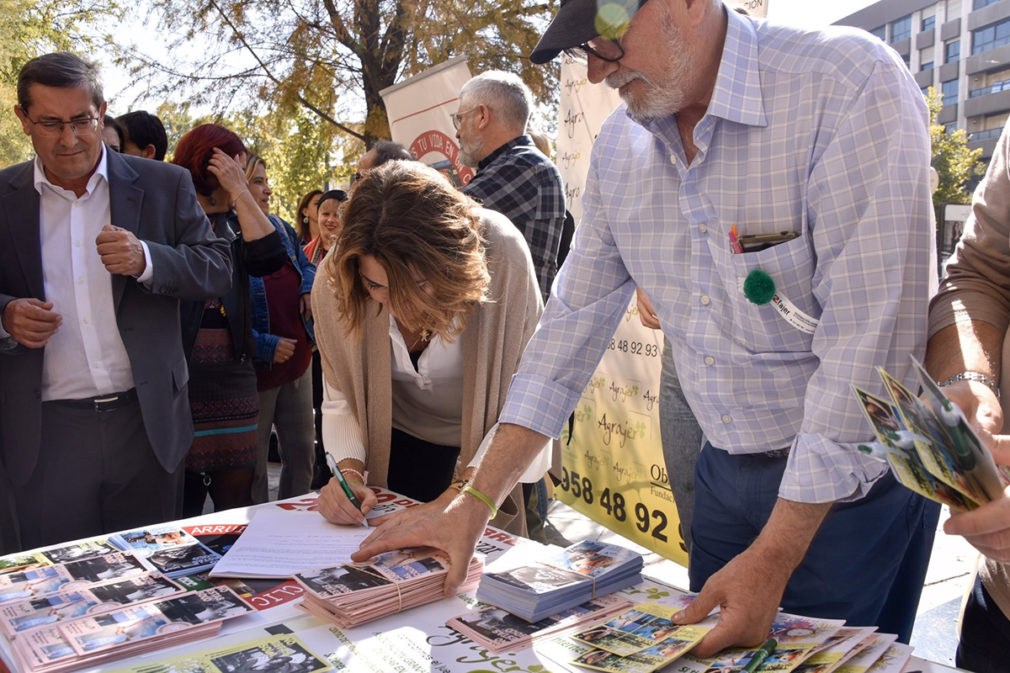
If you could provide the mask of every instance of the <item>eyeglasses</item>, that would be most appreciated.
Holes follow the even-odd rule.
[[[604,22],[606,27],[601,29],[614,37],[598,36],[580,45],[564,49],[563,52],[574,58],[585,59],[588,53],[606,62],[616,62],[624,58],[625,52],[619,40],[627,30],[632,16],[648,2],[648,0],[637,0],[637,7],[633,11],[628,5],[621,9],[618,2],[618,11],[623,12],[618,20]],[[610,17],[617,20],[618,17]]]
[[[572,57],[578,59],[586,59],[588,54],[606,62],[616,62],[620,60],[624,57],[625,53],[623,48],[619,41],[598,36],[590,41],[574,47],[569,47],[562,51]]]
[[[29,117],[29,121],[35,126],[39,127],[45,133],[53,136],[62,135],[65,126],[69,126],[74,135],[89,134],[93,133],[97,130],[99,119],[98,117],[80,117],[69,120],[71,121],[53,120],[34,121]]]
[[[463,116],[472,112],[479,109],[480,105],[465,111],[451,114],[450,116],[455,129],[459,130]]]

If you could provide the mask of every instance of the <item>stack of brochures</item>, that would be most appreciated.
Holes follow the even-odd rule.
[[[911,647],[895,642],[896,635],[876,633],[874,627],[847,627],[842,620],[806,617],[778,612],[764,642],[758,647],[724,649],[713,657],[701,659],[693,655],[692,650],[719,623],[720,615],[715,612],[696,624],[676,625],[671,618],[692,601],[693,595],[672,589],[654,594],[654,600],[636,604],[601,623],[542,641],[536,651],[547,659],[588,669],[618,673],[651,673],[658,670],[675,671],[679,673],[704,673],[754,670],[762,672],[845,673],[901,673],[911,656]]]
[[[252,612],[252,608],[226,586],[185,593],[165,599],[127,606],[110,612],[73,619],[57,625],[31,629],[12,639],[12,653],[20,671],[35,673],[57,673],[87,666],[96,666],[108,661],[168,647],[215,635],[219,631],[222,621]]]
[[[10,643],[17,670],[34,673],[54,673],[99,664],[103,662],[213,635],[219,630],[221,621],[253,610],[228,587],[189,591],[146,565],[132,553],[119,551],[102,540],[82,542],[0,559],[0,630]]]
[[[640,553],[616,545],[587,540],[572,545],[542,560],[506,571],[487,573],[482,578],[476,594],[479,600],[499,607],[530,622],[535,622],[586,602],[641,582],[643,559]]]
[[[890,399],[886,400],[855,387],[855,392],[878,441],[858,446],[861,451],[888,463],[896,479],[905,486],[923,496],[962,511],[973,509],[1001,496],[1008,476],[1006,468],[997,468],[990,453],[969,425],[959,408],[949,401],[925,370],[913,357],[912,362],[923,391],[921,399],[882,369],[878,370]]]
[[[158,526],[114,535],[109,538],[109,542],[121,549],[132,552],[146,564],[148,568],[162,573],[171,578],[189,575],[213,568],[221,556],[201,543],[194,537],[180,528],[171,526]]]
[[[530,646],[537,640],[579,627],[587,623],[598,623],[631,607],[632,600],[613,594],[595,599],[535,622],[529,622],[493,605],[471,611],[447,621],[447,626],[466,636],[482,647],[492,652],[514,651]]]
[[[579,644],[593,648],[575,658],[572,663],[597,670],[648,673],[664,667],[686,654],[714,627],[714,620],[707,620],[699,624],[679,625],[672,622],[672,615],[680,609],[656,603],[641,603],[601,625],[580,632],[571,637]]]
[[[443,598],[443,584],[449,566],[448,559],[440,552],[430,549],[417,549],[391,552],[379,555],[367,563],[351,563],[294,574],[293,578],[307,590],[302,605],[312,614],[334,622],[342,628],[351,627]],[[460,589],[460,593],[472,590],[476,586],[483,568],[483,561],[473,556],[468,565],[466,578]]]

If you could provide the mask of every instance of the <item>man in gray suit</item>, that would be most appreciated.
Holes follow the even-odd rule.
[[[19,75],[16,113],[37,154],[36,159],[0,171],[0,452],[13,495],[23,549],[176,518],[181,500],[181,463],[193,439],[187,388],[188,374],[180,338],[179,300],[203,300],[225,294],[232,280],[228,243],[215,237],[197,201],[189,173],[173,165],[125,156],[107,149],[100,140],[106,107],[97,67],[65,51],[29,60]]]

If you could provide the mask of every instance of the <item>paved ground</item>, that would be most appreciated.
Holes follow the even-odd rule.
[[[925,583],[911,642],[917,656],[936,662],[952,666],[957,642],[957,621],[962,599],[970,582],[976,556],[974,550],[961,538],[944,535],[942,528],[937,531],[932,556]],[[548,520],[548,534],[552,541],[563,546],[582,539],[599,539],[615,542],[636,548],[645,555],[647,564],[657,564],[662,558],[612,532],[558,501],[553,501],[549,509]],[[677,567],[662,574],[661,580],[686,588],[688,584],[686,568]],[[280,464],[269,463],[270,497],[275,498],[280,469]],[[941,524],[949,516],[945,508],[939,519]]]

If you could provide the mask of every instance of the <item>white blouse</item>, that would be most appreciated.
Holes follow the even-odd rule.
[[[460,446],[462,429],[463,349],[460,337],[450,344],[436,334],[421,354],[415,370],[406,343],[394,319],[390,315],[390,334],[392,381],[392,426],[422,440],[445,446]],[[326,381],[324,373],[324,398],[321,404],[323,448],[338,461],[351,457],[365,463],[366,453],[358,424],[343,393]],[[551,450],[543,450],[519,479],[523,483],[537,482],[550,466]],[[495,434],[499,424],[495,424],[483,439],[468,467],[477,467]]]

